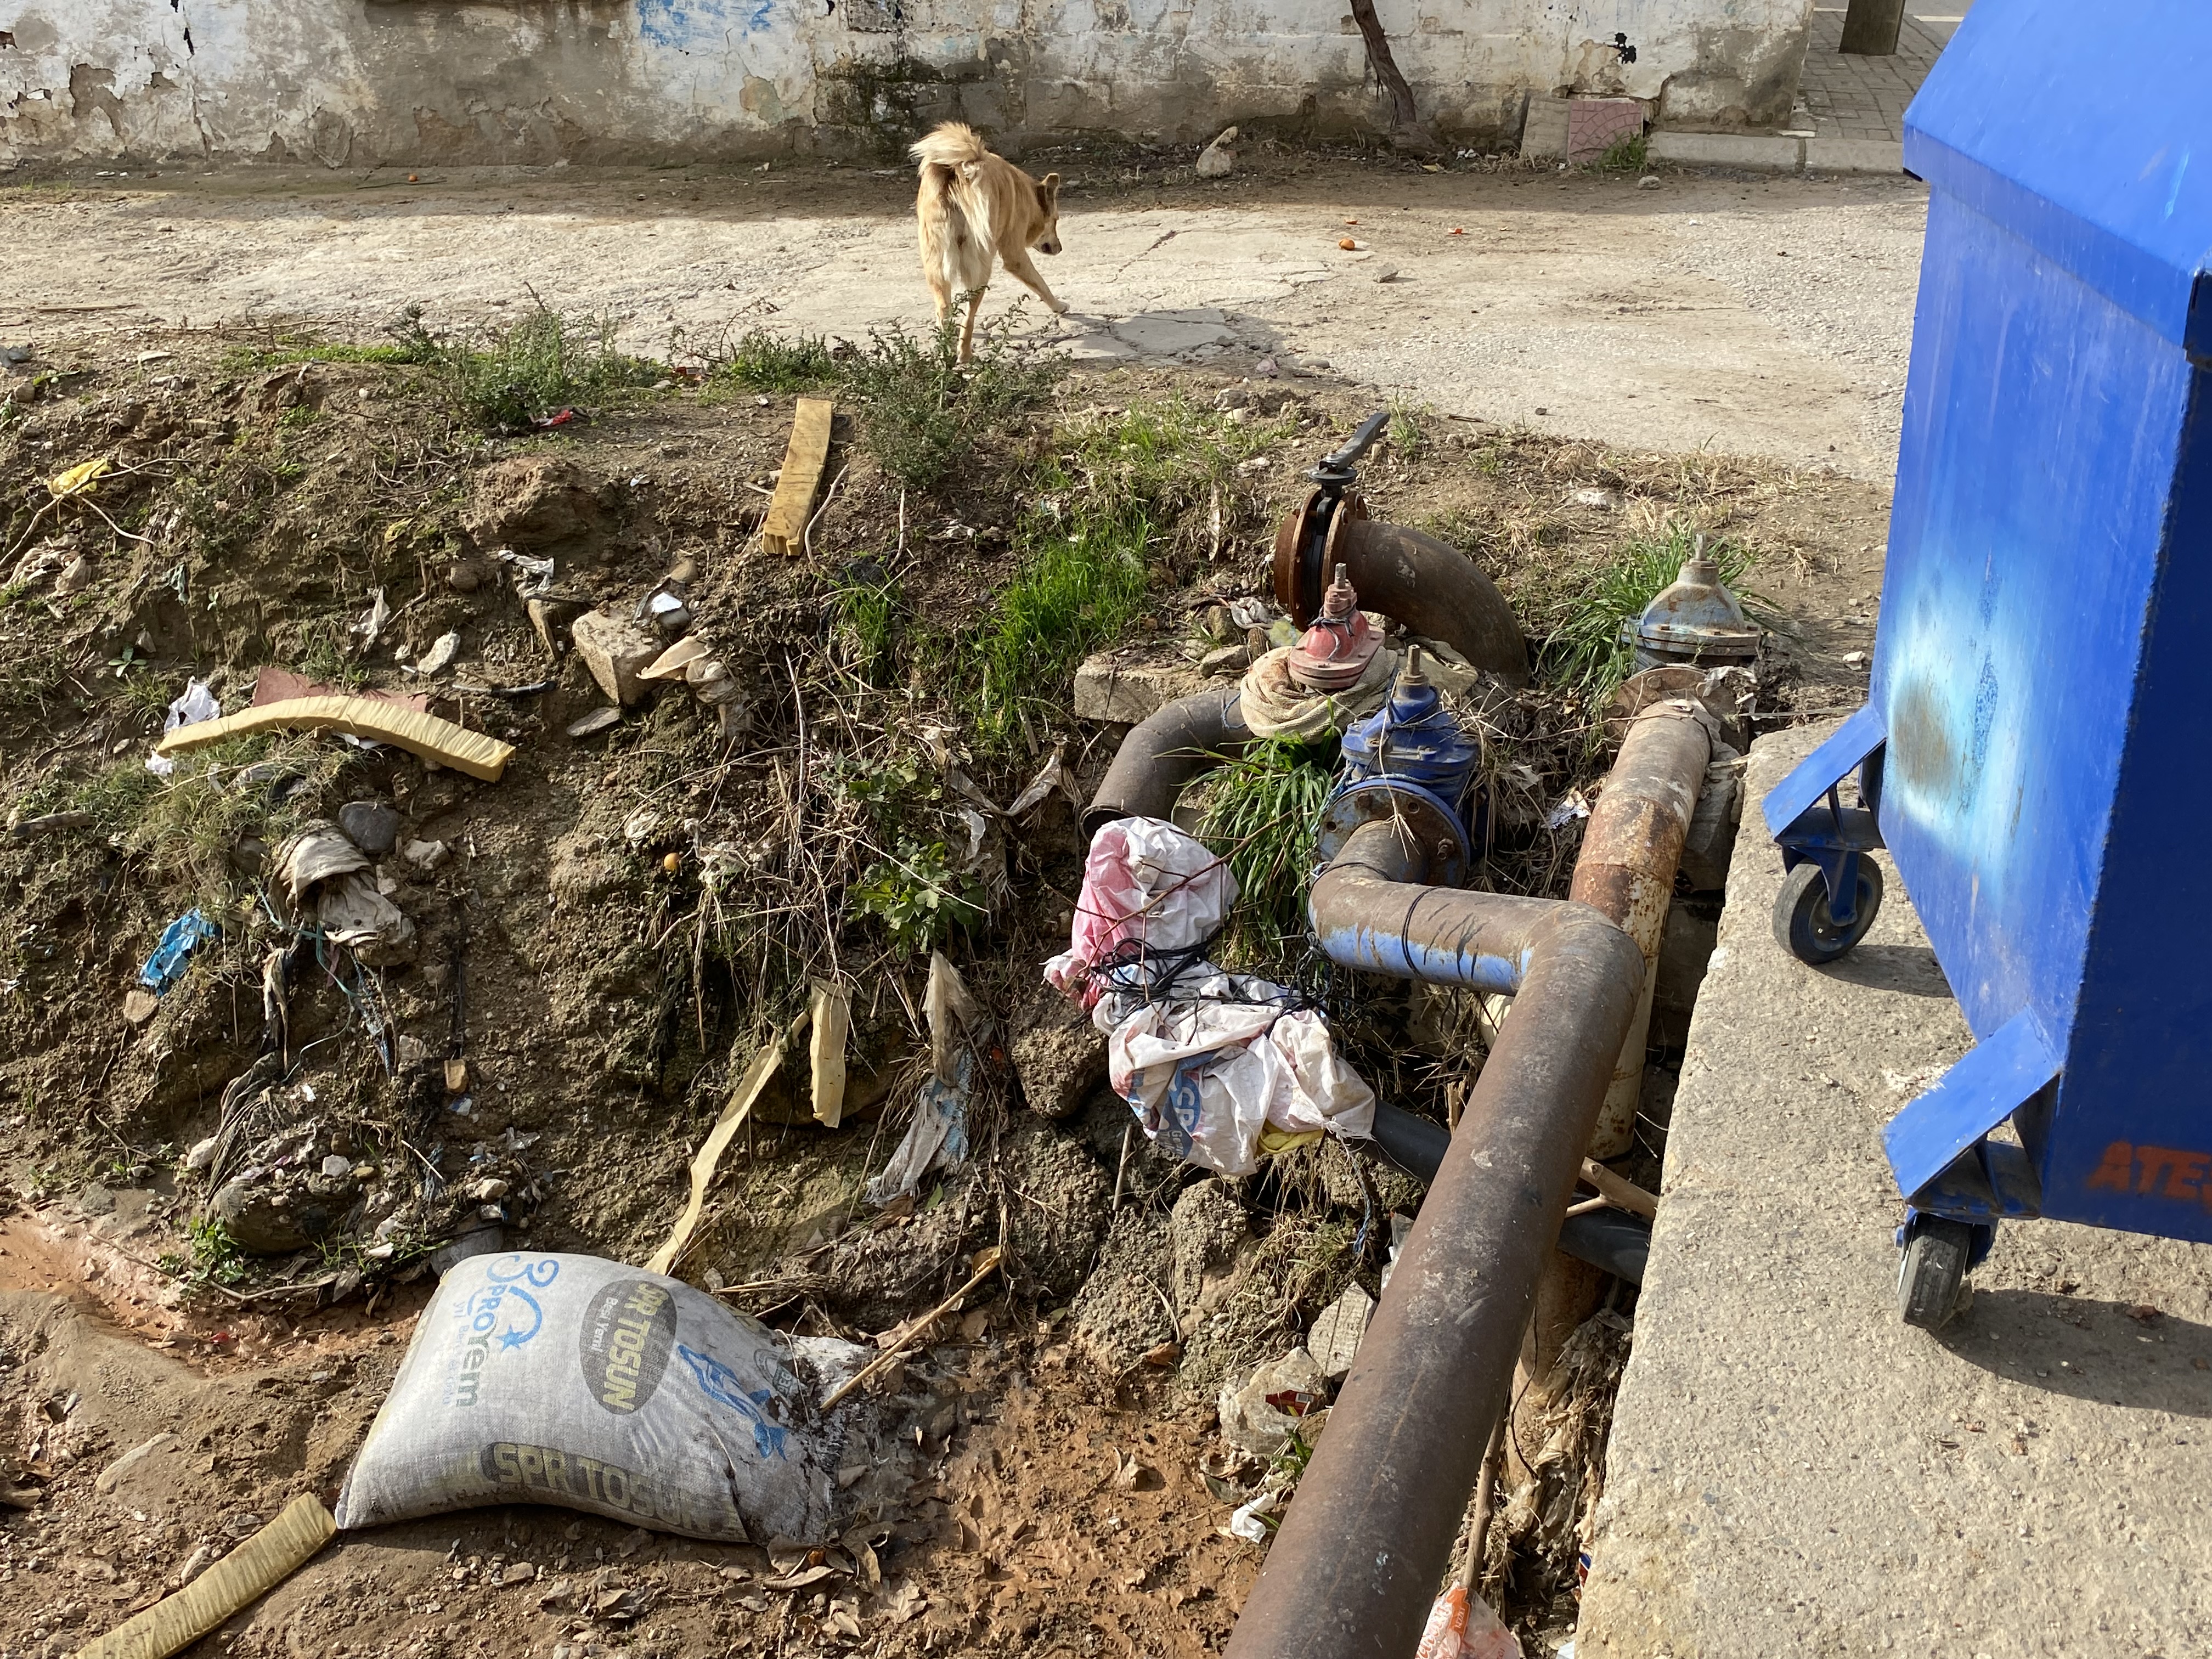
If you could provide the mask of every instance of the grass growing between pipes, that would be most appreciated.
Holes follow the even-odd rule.
[[[1306,894],[1311,879],[1319,817],[1333,781],[1334,755],[1289,738],[1263,739],[1194,782],[1185,798],[1199,805],[1198,836],[1228,863],[1243,895],[1233,913],[1222,957],[1227,963],[1262,972],[1280,973],[1304,952]]]
[[[1579,600],[1546,638],[1538,659],[1540,672],[1595,705],[1609,697],[1632,669],[1633,647],[1622,642],[1623,624],[1638,617],[1654,597],[1673,582],[1695,549],[1695,534],[1688,526],[1677,522],[1658,535],[1634,537],[1624,544],[1615,560],[1597,570]],[[1707,538],[1706,555],[1717,565],[1723,583],[1735,590],[1753,564],[1749,550],[1731,538]]]

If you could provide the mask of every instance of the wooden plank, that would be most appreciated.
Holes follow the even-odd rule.
[[[833,400],[802,397],[797,400],[796,412],[778,484],[763,527],[763,542],[770,550],[790,557],[803,550],[805,530],[826,465],[834,412]]]

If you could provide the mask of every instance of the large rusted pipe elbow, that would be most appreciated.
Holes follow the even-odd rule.
[[[1586,904],[1535,902],[1382,879],[1383,871],[1413,871],[1420,855],[1392,825],[1382,822],[1358,831],[1346,847],[1341,879],[1335,866],[1316,883],[1312,917],[1333,959],[1384,971],[1516,991],[1516,1006],[1484,1067],[1316,1449],[1225,1651],[1229,1659],[1401,1659],[1413,1653],[1447,1560],[1492,1425],[1504,1410],[1523,1330],[1643,982],[1644,960],[1633,940]],[[1395,964],[1379,939],[1402,918],[1409,950]]]
[[[1133,815],[1165,820],[1170,815],[1181,790],[1192,780],[1224,757],[1241,752],[1253,737],[1241,714],[1239,689],[1233,685],[1224,690],[1211,690],[1170,702],[1131,729],[1121,744],[1081,822],[1086,840],[1109,822]]]
[[[1410,528],[1368,520],[1356,497],[1346,498],[1330,509],[1317,493],[1304,509],[1287,517],[1279,529],[1273,567],[1276,599],[1302,627],[1317,613],[1331,573],[1341,563],[1364,609],[1389,617],[1419,635],[1449,645],[1472,665],[1517,688],[1529,679],[1528,647],[1518,620],[1501,592],[1466,555],[1445,543]],[[1325,527],[1316,521],[1317,513],[1332,513]]]

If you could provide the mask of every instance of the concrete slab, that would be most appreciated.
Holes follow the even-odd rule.
[[[1796,172],[1803,162],[1803,139],[1781,135],[1698,133],[1664,131],[1651,134],[1647,142],[1647,154],[1651,159],[1690,167],[1722,166],[1769,171]]]
[[[1721,1659],[1901,1653],[2022,1659],[2035,1656],[2203,1654],[2212,1609],[2212,1249],[2043,1221],[2005,1226],[1967,1310],[1935,1335],[1903,1326],[1895,1314],[1893,1229],[1902,1212],[1879,1144],[1881,1124],[1971,1042],[1894,870],[1871,937],[1840,964],[1818,972],[1789,958],[1771,936],[1780,856],[1757,830],[1755,802],[1828,728],[1771,736],[1755,745],[1720,934],[1690,1031],[1632,1361],[1618,1401],[1576,1652],[1585,1659]]]
[[[1808,173],[1895,174],[1904,172],[1902,142],[1898,140],[1814,137],[1805,141],[1804,166]]]

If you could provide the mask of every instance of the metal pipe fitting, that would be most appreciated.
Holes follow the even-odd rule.
[[[1623,1156],[1633,1144],[1657,962],[1677,868],[1711,750],[1706,728],[1692,711],[1663,702],[1644,708],[1632,722],[1588,823],[1570,889],[1570,898],[1590,905],[1635,940],[1645,962],[1644,984],[1635,1013],[1616,1062],[1589,1155],[1600,1160]]]
[[[1480,892],[1427,890],[1378,878],[1379,871],[1418,872],[1426,860],[1387,823],[1358,831],[1345,854],[1366,869],[1325,872],[1313,890],[1313,922],[1334,959],[1404,974],[1417,964],[1448,982],[1515,988],[1516,1005],[1483,1070],[1317,1448],[1226,1650],[1227,1659],[1401,1659],[1414,1650],[1494,1423],[1505,1406],[1513,1363],[1642,981],[1643,957],[1626,934],[1584,904],[1510,899]],[[1349,908],[1371,906],[1373,916],[1403,916],[1408,949],[1396,953]]]
[[[1337,499],[1318,489],[1302,509],[1285,517],[1278,531],[1273,566],[1275,597],[1302,628],[1321,611],[1329,573],[1340,564],[1364,608],[1389,616],[1417,635],[1449,645],[1472,665],[1516,687],[1526,684],[1530,672],[1527,641],[1516,614],[1499,590],[1464,553],[1437,539],[1407,527],[1370,520],[1356,494]]]
[[[1239,688],[1232,686],[1199,692],[1167,704],[1132,728],[1124,738],[1081,822],[1086,841],[1105,824],[1125,816],[1168,819],[1182,787],[1219,760],[1238,753],[1253,739],[1241,714]]]

